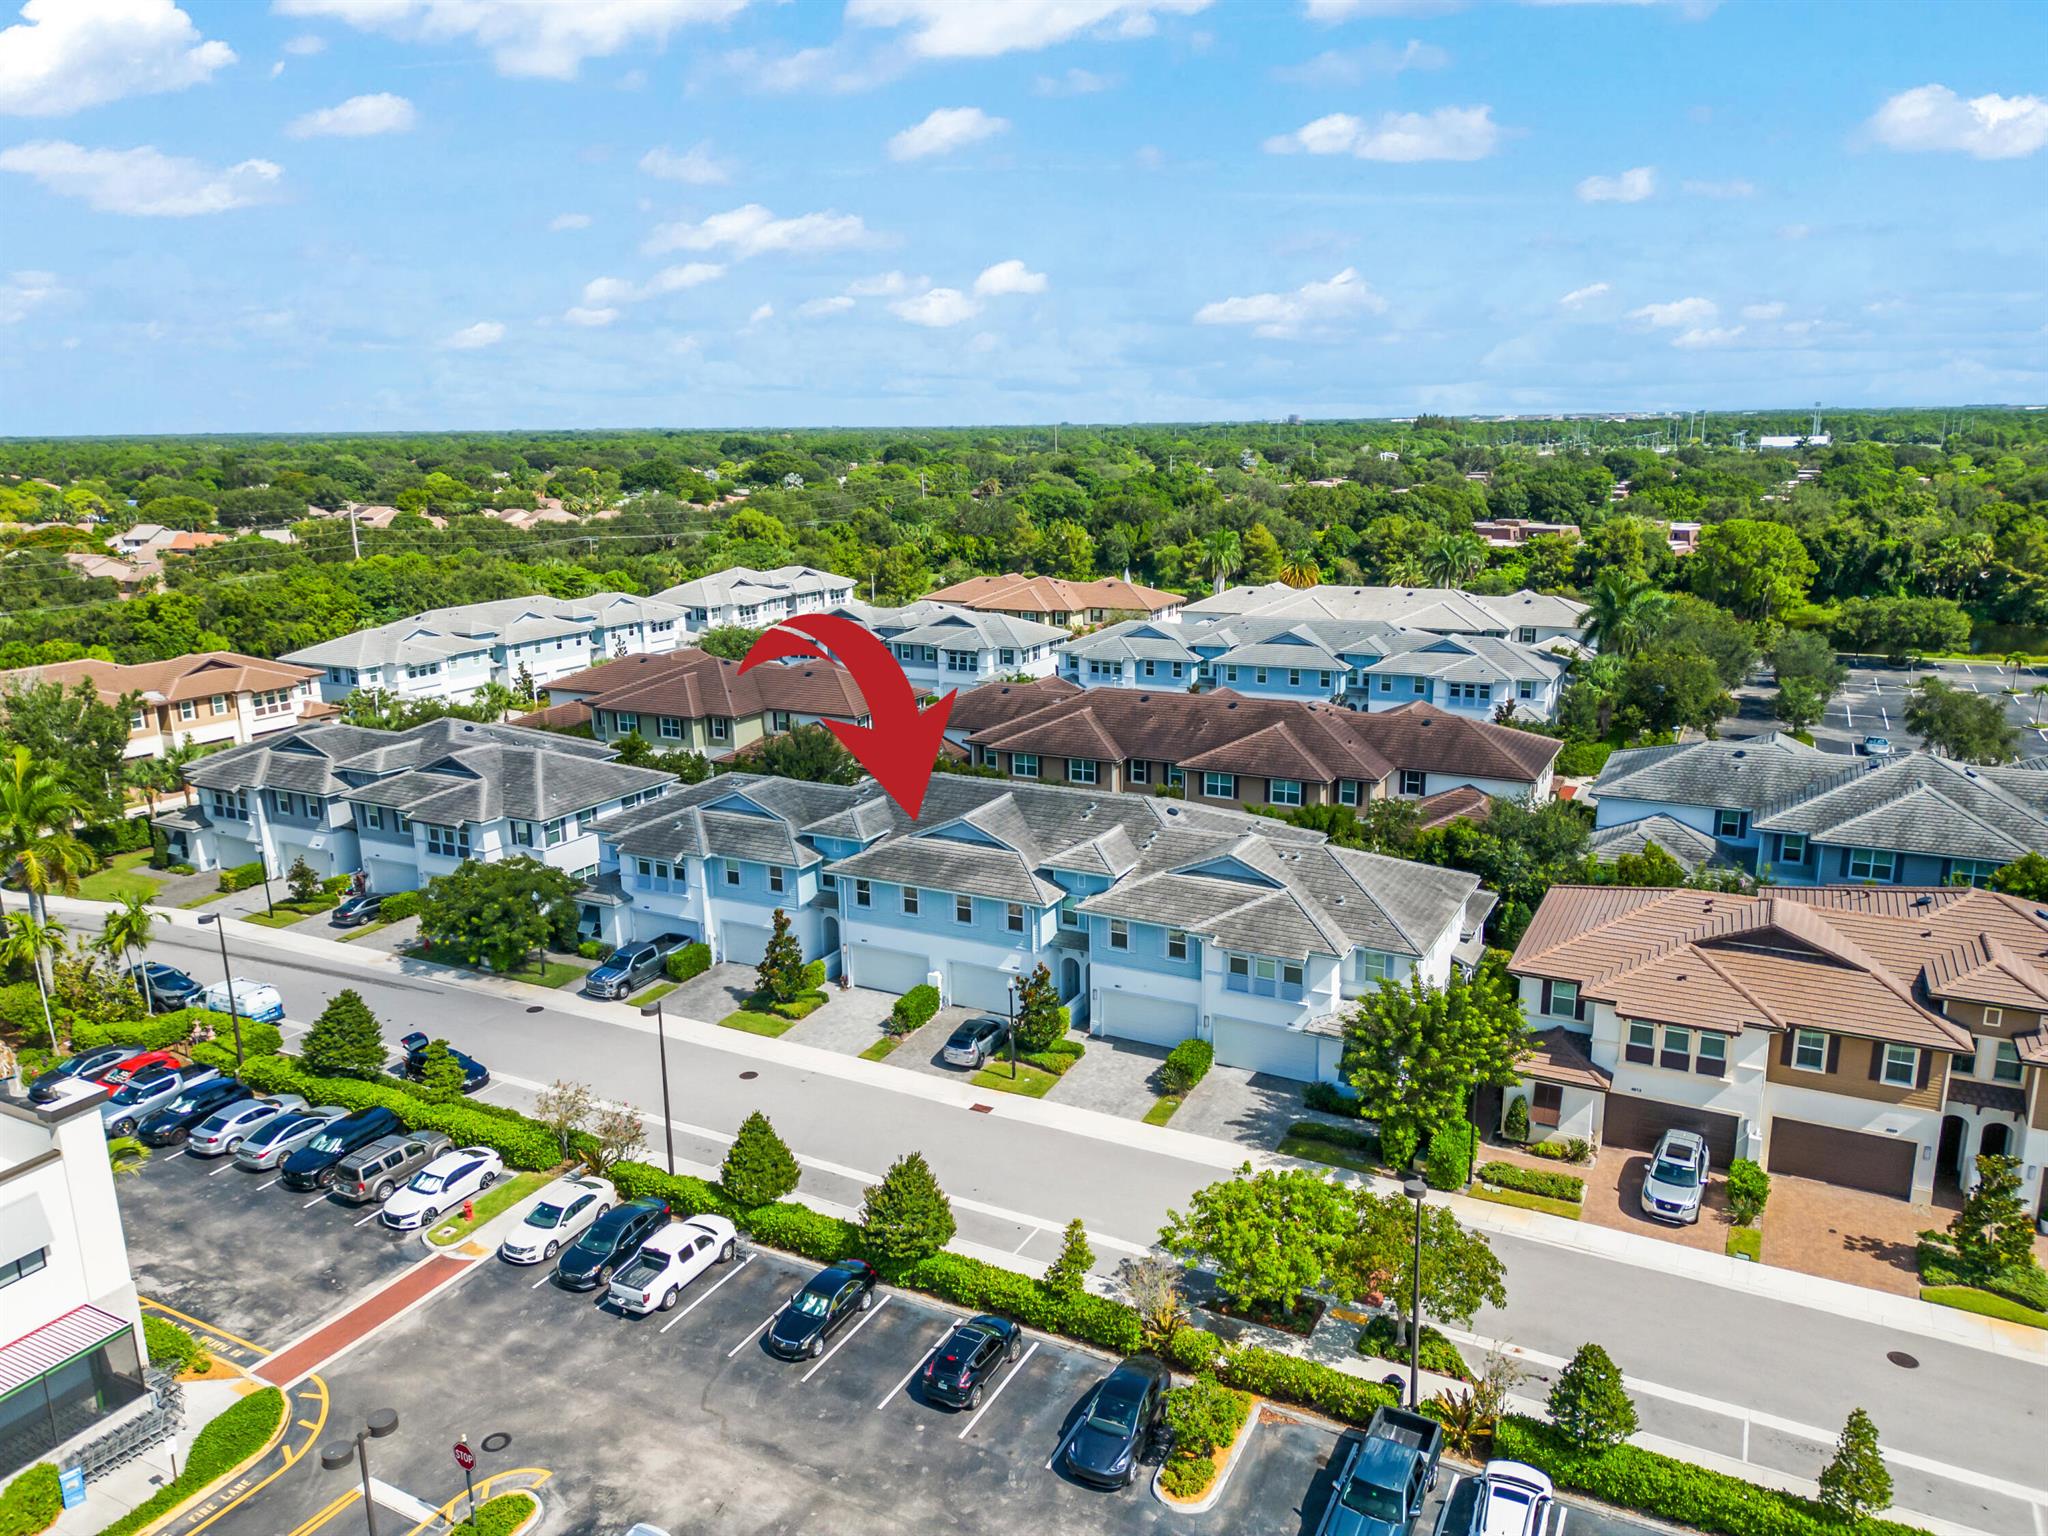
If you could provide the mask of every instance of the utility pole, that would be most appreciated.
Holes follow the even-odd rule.
[[[353,557],[355,561],[360,562],[360,550],[357,521],[357,506],[352,500],[348,506],[348,511]]]

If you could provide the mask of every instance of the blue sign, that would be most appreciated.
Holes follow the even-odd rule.
[[[60,1486],[63,1508],[70,1509],[82,1506],[86,1498],[86,1478],[82,1466],[73,1466],[60,1470]]]

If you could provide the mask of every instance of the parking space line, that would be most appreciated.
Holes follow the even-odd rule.
[[[268,1189],[280,1182],[281,1175],[257,1187],[259,1191]]]
[[[536,1290],[550,1281],[553,1277],[553,1272],[551,1271],[542,1275],[529,1289]]]
[[[269,1353],[267,1349],[239,1336],[170,1307],[153,1298],[138,1297],[139,1305],[164,1314],[190,1325],[195,1329],[240,1345],[261,1355]]]
[[[208,1174],[208,1177],[216,1177],[223,1173],[230,1171],[235,1165],[231,1159]]]
[[[745,1335],[742,1339],[728,1354],[726,1358],[734,1358],[744,1347],[769,1326],[782,1311],[783,1307],[779,1306]]]
[[[952,1324],[944,1328],[918,1357],[904,1377],[875,1405],[875,1411],[880,1411],[902,1393],[919,1370],[952,1331]]]
[[[1029,1360],[1039,1347],[1039,1341],[1034,1340],[1024,1354],[963,1428],[956,1438],[964,1440],[978,1423],[980,1418],[991,1408],[1002,1393],[1023,1371]]]
[[[1086,1420],[1087,1414],[1084,1412],[1058,1444],[1044,1465],[1047,1470],[1051,1470],[1076,1436]]]
[[[327,1193],[323,1192],[312,1200],[301,1206],[302,1210],[309,1209],[316,1205],[323,1203],[328,1199]]]
[[[753,1262],[754,1255],[749,1254],[730,1272],[694,1299],[673,1318],[658,1330],[658,1334],[664,1334],[697,1307],[709,1299],[719,1289],[728,1283]]]
[[[358,1228],[381,1216],[381,1208],[377,1208],[351,1225]]]
[[[840,1341],[822,1356],[800,1380],[800,1384],[807,1382],[886,1307],[891,1297],[885,1294],[867,1314],[859,1319]]]

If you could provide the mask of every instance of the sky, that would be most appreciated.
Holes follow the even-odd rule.
[[[1437,0],[247,0],[0,0],[0,435],[545,427],[923,425],[2021,402],[2048,400],[2048,5]]]

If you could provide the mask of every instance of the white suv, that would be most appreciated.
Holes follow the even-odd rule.
[[[1675,1129],[1665,1132],[1658,1142],[1645,1175],[1641,1196],[1642,1211],[1652,1219],[1677,1224],[1696,1224],[1700,1218],[1703,1196],[1709,1176],[1709,1154],[1703,1138],[1695,1132]]]

